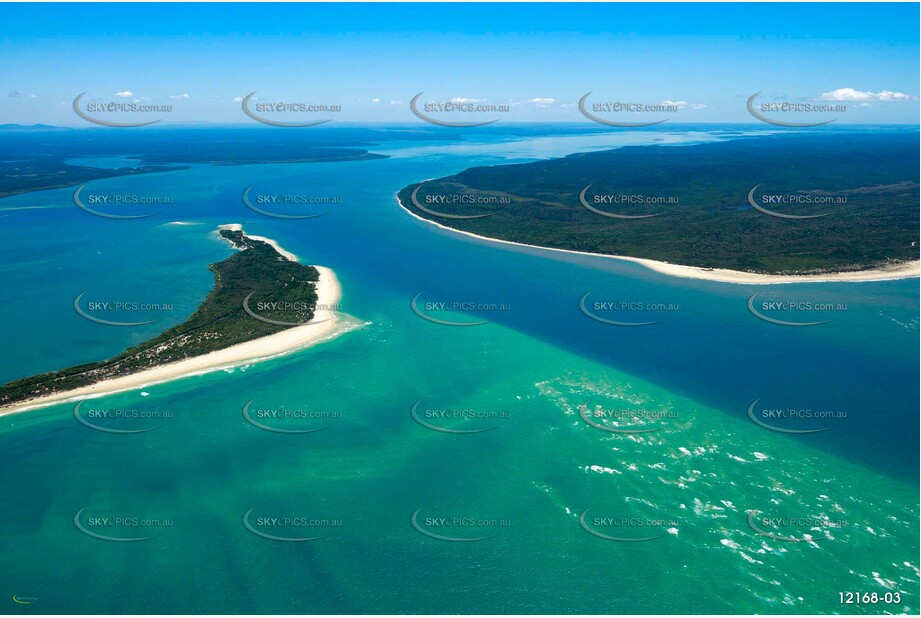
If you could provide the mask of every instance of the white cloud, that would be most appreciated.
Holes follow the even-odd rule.
[[[553,98],[543,97],[538,97],[527,100],[527,102],[535,105],[539,107],[546,107],[551,105],[557,102],[557,100]]]
[[[116,92],[114,96],[122,98],[126,98],[134,96],[132,92],[127,90],[124,91]]]
[[[377,104],[381,102],[381,99],[379,98],[373,98],[371,101],[372,104]]]
[[[399,100],[391,100],[390,103],[392,105],[401,105],[403,101]]]
[[[873,106],[869,103],[865,102],[862,102],[856,105],[859,108],[868,108]]]
[[[671,106],[676,107],[680,109],[687,106],[687,102],[682,100],[683,101],[677,101],[665,100],[660,103],[660,105]]]
[[[452,103],[479,103],[487,101],[484,99],[466,98],[462,97],[456,97],[452,99]]]
[[[243,98],[244,97],[238,96],[237,96],[233,98],[233,102],[242,102]]]
[[[851,88],[840,88],[829,92],[823,93],[821,97],[823,100],[840,101],[904,101],[912,99],[909,95],[903,93],[886,90],[882,90],[876,93],[869,91],[861,91]]]
[[[38,98],[38,95],[34,94],[29,94],[28,97],[31,98]]]
[[[704,109],[708,108],[708,106],[704,104],[696,103],[692,104],[691,105],[691,109],[698,110]]]
[[[185,93],[184,93],[180,95],[170,95],[169,98],[173,100],[184,100],[189,98],[189,94]]]

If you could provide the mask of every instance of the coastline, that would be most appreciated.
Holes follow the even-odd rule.
[[[342,329],[344,318],[330,308],[338,306],[342,293],[341,286],[333,270],[326,267],[313,265],[321,275],[316,285],[317,309],[309,323],[194,357],[144,370],[134,374],[104,380],[94,384],[34,399],[23,401],[0,408],[0,417],[24,411],[142,388],[186,377],[218,371],[279,357],[331,339],[349,329]],[[274,241],[261,237],[248,237],[267,242],[287,258],[297,261],[294,255],[280,248]],[[224,229],[242,229],[236,224],[220,227]]]
[[[636,263],[658,273],[680,278],[690,278],[716,282],[751,285],[838,282],[861,282],[894,280],[921,277],[921,261],[906,262],[862,271],[840,272],[806,275],[777,275],[754,273],[717,268],[712,269],[682,265],[648,259],[580,251],[535,245],[488,237],[461,230],[421,217],[403,204],[397,192],[395,196],[397,204],[405,211],[417,219],[455,233],[491,242],[556,252],[606,258]]]
[[[298,262],[299,258],[294,254],[284,249],[274,240],[266,237],[246,234],[248,238],[266,243],[273,247],[278,253],[290,261]],[[218,226],[218,230],[243,231],[242,224],[235,224],[225,224]],[[319,269],[323,267],[315,267]]]

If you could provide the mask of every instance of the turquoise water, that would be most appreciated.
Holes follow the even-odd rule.
[[[343,310],[356,328],[325,344],[286,357],[106,397],[94,406],[164,412],[164,417],[117,425],[151,432],[122,435],[94,431],[75,421],[71,404],[0,418],[6,508],[0,514],[5,594],[37,599],[32,605],[5,604],[6,612],[505,613],[791,613],[918,612],[918,280],[752,287],[671,278],[616,260],[512,247],[464,237],[412,218],[395,203],[394,193],[408,183],[481,165],[512,162],[657,139],[703,142],[713,136],[645,132],[642,136],[495,139],[490,143],[390,142],[372,150],[392,158],[358,162],[212,167],[95,181],[90,192],[172,197],[170,203],[130,207],[153,217],[123,222],[94,217],[74,207],[71,188],[0,199],[0,221],[8,231],[0,275],[6,295],[2,380],[104,358],[186,319],[213,284],[207,265],[229,255],[229,247],[212,233],[217,224],[240,222],[249,233],[270,236],[305,262],[333,267],[343,285]],[[755,292],[847,305],[820,328],[784,328],[754,318],[745,304]],[[283,222],[247,210],[239,196],[251,184],[258,191],[337,196],[342,202],[317,219]],[[746,408],[756,399],[768,406],[845,411],[824,433],[794,435],[766,430],[749,421]],[[592,321],[579,311],[579,299],[590,291],[593,298],[676,304],[651,327],[619,328]],[[141,327],[111,327],[81,319],[71,304],[81,291],[87,298],[136,300],[170,307],[121,317],[156,320]],[[619,435],[594,428],[579,416],[582,403],[607,409],[666,412],[663,419],[629,424],[658,431]],[[249,400],[257,407],[307,409],[318,416],[284,425],[323,431],[284,435],[249,425],[240,411]],[[417,293],[422,300],[503,304],[503,311],[431,312],[449,321],[494,320],[468,329],[423,321],[409,307]],[[455,435],[426,429],[409,415],[415,401],[420,409],[461,409],[484,414],[484,419],[430,421],[444,428],[489,431]],[[316,541],[282,542],[262,538],[243,527],[246,512],[252,517],[306,518],[317,525],[256,526],[257,530],[284,537],[322,536]],[[792,543],[759,535],[748,524],[751,509],[786,519],[774,532],[807,540]],[[838,592],[902,592],[897,605],[841,606]],[[149,526],[91,527],[94,516],[154,519]],[[623,537],[659,537],[645,542],[615,542],[587,533],[578,518],[588,508],[589,528]],[[83,508],[77,523],[113,537],[154,537],[137,543],[104,541],[79,532],[73,518]],[[654,520],[656,527],[591,525],[594,517]],[[485,538],[471,543],[438,540],[424,532],[457,538]],[[441,518],[464,518],[464,525],[443,526]]]

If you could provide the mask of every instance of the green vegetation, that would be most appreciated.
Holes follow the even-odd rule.
[[[221,235],[241,251],[209,267],[215,276],[215,286],[189,319],[158,336],[129,349],[110,359],[16,380],[0,387],[0,406],[93,384],[106,379],[133,374],[148,368],[197,356],[284,330],[291,327],[267,323],[253,317],[244,310],[244,300],[249,294],[249,307],[257,314],[272,320],[293,323],[303,323],[312,319],[317,301],[315,286],[319,279],[318,269],[286,260],[268,243],[249,238],[241,231],[221,230]],[[284,310],[258,310],[260,303],[286,303]]]
[[[54,189],[77,185],[104,178],[188,169],[187,166],[147,165],[132,168],[126,167],[111,169],[104,169],[72,165],[67,164],[62,157],[46,156],[24,159],[0,160],[0,198],[28,192]]]
[[[106,178],[188,169],[188,165],[173,165],[173,163],[191,163],[227,166],[273,163],[314,163],[368,160],[388,157],[356,149],[326,148],[313,148],[296,151],[292,149],[280,149],[276,153],[211,151],[198,150],[193,152],[155,153],[136,158],[141,159],[144,164],[137,167],[97,168],[67,164],[62,157],[46,156],[6,160],[0,159],[0,198],[28,192],[61,188]]]
[[[225,166],[276,163],[310,163],[356,161],[383,158],[387,156],[371,153],[363,148],[341,146],[361,144],[361,140],[345,135],[323,138],[310,132],[282,137],[270,130],[240,129],[230,134],[218,129],[159,129],[151,131],[108,131],[61,129],[50,127],[20,127],[13,125],[0,125],[0,198],[28,192],[61,188],[106,178],[187,169],[190,164],[206,164]],[[103,169],[78,164],[72,159],[117,157],[137,160],[137,165]]]
[[[457,175],[424,183],[416,198],[423,207],[440,213],[490,216],[473,219],[442,218],[420,210],[410,199],[417,183],[399,191],[400,204],[419,216],[453,228],[488,237],[548,247],[650,259],[705,268],[721,268],[769,274],[803,274],[859,270],[918,258],[919,188],[917,132],[769,136],[690,146],[637,146],[525,164],[471,168]],[[826,205],[761,202],[762,195],[801,195],[833,200]],[[797,215],[829,214],[813,219],[783,219],[765,214],[748,205],[748,192],[757,185],[755,203],[780,214]],[[628,220],[601,216],[580,205],[579,195],[590,184],[585,198],[593,208],[609,213],[659,216]],[[659,203],[597,203],[594,197],[611,195],[655,198]]]

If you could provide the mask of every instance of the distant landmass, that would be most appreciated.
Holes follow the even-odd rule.
[[[7,160],[0,159],[0,198],[28,192],[55,189],[78,185],[95,180],[107,178],[188,169],[188,166],[147,165],[135,167],[124,167],[109,169],[72,165],[66,163],[64,159],[54,156],[24,156],[19,159]]]
[[[311,147],[279,141],[274,143],[249,144],[242,148],[228,149],[226,144],[186,144],[170,152],[152,153],[137,157],[146,164],[201,163],[224,166],[257,164],[264,163],[309,163],[369,160],[389,158],[388,156],[369,152],[363,149],[328,147]]]
[[[0,124],[0,131],[38,131],[61,130],[70,130],[70,128],[44,124],[38,124],[26,125],[6,123],[7,124]]]
[[[645,259],[689,266],[786,275],[858,271],[918,260],[919,196],[919,161],[917,132],[766,136],[689,146],[637,146],[524,164],[472,168],[456,175],[407,186],[397,194],[402,206],[420,217],[445,226],[486,237],[546,247]]]
[[[0,407],[95,384],[110,379],[131,375],[162,365],[206,354],[288,329],[311,321],[317,308],[317,286],[320,276],[317,268],[300,264],[283,256],[270,243],[246,236],[242,230],[224,228],[219,233],[241,251],[209,267],[215,276],[215,287],[188,320],[110,359],[20,379],[0,386]],[[276,303],[285,310],[272,311],[272,323],[255,318],[245,309],[244,300],[248,298],[251,307],[263,303]]]
[[[223,166],[271,163],[318,163],[379,159],[387,157],[356,146],[364,141],[358,136],[331,139],[303,133],[297,136],[288,131],[281,139],[277,130],[243,129],[232,130],[187,128],[146,130],[72,129],[42,125],[0,125],[4,137],[0,142],[0,198],[23,193],[74,186],[95,180],[121,176],[182,170],[193,164],[207,164]],[[75,163],[73,159],[100,158],[115,157],[134,160],[136,164],[110,168],[99,168]]]

